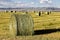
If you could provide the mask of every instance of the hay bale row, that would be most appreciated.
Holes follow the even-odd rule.
[[[11,12],[12,13],[16,13],[16,11],[5,11],[6,13]]]
[[[47,14],[47,15],[51,14],[51,11],[47,12],[39,11],[37,14],[34,10],[34,13],[36,13],[36,15],[41,16],[43,14]]]
[[[47,15],[51,14],[51,10],[50,12],[47,12]]]

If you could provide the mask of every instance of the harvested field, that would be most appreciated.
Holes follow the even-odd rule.
[[[37,32],[42,32],[43,31],[44,33],[43,34],[40,33],[40,34],[37,33],[37,35],[35,34],[33,36],[16,36],[16,37],[14,37],[10,35],[9,21],[10,21],[11,16],[13,13],[10,12],[7,13],[6,12],[0,12],[0,40],[60,40],[60,12],[51,12],[51,14],[47,15],[46,14],[43,14],[41,16],[36,15],[36,13],[33,12],[29,12],[30,15],[33,17],[33,20],[34,20],[34,29],[36,33],[36,30],[40,30],[40,31],[37,31]],[[50,31],[50,30],[46,30],[46,29],[53,29],[54,31],[51,30],[51,32],[47,33],[48,31]],[[22,14],[22,13],[24,14],[23,12],[17,12],[15,14]],[[46,32],[46,35],[45,32]],[[41,31],[41,30],[43,30]],[[45,30],[45,31],[44,31]]]

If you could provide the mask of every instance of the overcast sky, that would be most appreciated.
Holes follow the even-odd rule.
[[[13,8],[26,7],[59,7],[60,9],[60,0],[0,0],[0,8]]]

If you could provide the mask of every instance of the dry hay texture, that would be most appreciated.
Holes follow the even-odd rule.
[[[27,36],[20,36],[12,37],[12,35],[10,39],[10,37],[4,37],[10,35],[12,32],[9,31],[10,26],[9,28],[10,24],[9,26],[10,22],[9,24],[10,16],[10,15],[14,13],[7,12],[9,13],[1,12],[0,13],[0,40],[60,40],[60,31],[58,32],[56,32],[48,34],[41,35]],[[60,12],[51,12],[51,14],[49,15],[42,14],[41,16],[36,16],[36,14],[32,12],[28,12],[31,13],[32,18],[33,16],[34,22],[34,30],[48,29],[59,28],[60,28]],[[16,12],[16,14],[20,14],[21,13],[22,15],[22,12]],[[23,28],[24,28],[24,27],[23,26]],[[24,29],[24,31],[25,31],[25,30]],[[59,36],[58,37],[58,35],[59,35]]]
[[[34,28],[32,17],[30,15],[26,14],[22,14],[20,15],[16,15],[17,23],[17,30],[19,35],[24,35],[22,36],[27,35],[32,35],[33,33],[33,26]]]
[[[10,31],[12,36],[21,35],[25,36],[28,35],[32,35],[33,33],[33,26],[34,28],[32,17],[30,15],[26,14],[22,14],[18,15],[19,14],[14,14],[11,16],[10,23]]]
[[[12,15],[11,16],[9,25],[10,31],[11,36],[16,36],[17,34],[17,23],[16,16],[14,14]]]

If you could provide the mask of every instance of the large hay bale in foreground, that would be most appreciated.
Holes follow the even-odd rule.
[[[26,35],[24,36],[28,35],[32,35],[34,31],[33,30],[34,24],[33,26],[33,21],[31,16],[27,14],[24,14],[20,15],[16,15],[18,23],[17,22],[18,27],[17,27],[19,35]]]
[[[10,22],[10,32],[12,36],[16,36],[17,34],[20,35],[26,36],[27,35],[32,35],[34,31],[33,30],[34,24],[33,26],[33,21],[31,16],[27,14],[19,14],[21,15],[17,14],[13,14],[11,17]]]
[[[13,13],[13,15],[11,15],[10,22],[9,27],[10,25],[10,33],[12,36],[16,36],[17,34],[17,22],[16,17]]]

